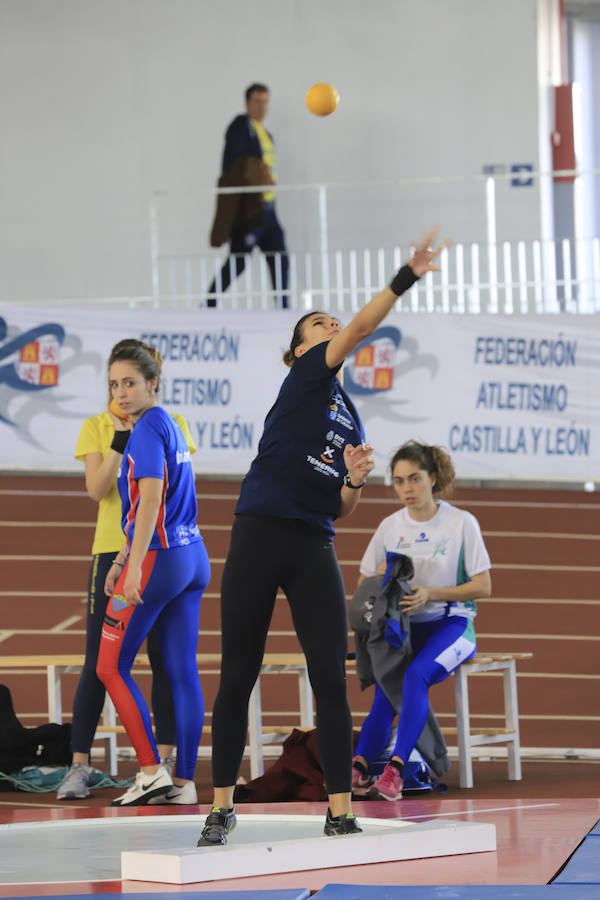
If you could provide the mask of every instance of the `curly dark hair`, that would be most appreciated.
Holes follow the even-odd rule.
[[[414,440],[410,440],[401,446],[395,453],[390,462],[390,471],[392,475],[396,463],[401,460],[407,460],[413,463],[430,475],[434,475],[436,480],[433,486],[433,493],[438,494],[451,492],[454,485],[455,473],[454,467],[450,456],[441,446],[429,445]]]

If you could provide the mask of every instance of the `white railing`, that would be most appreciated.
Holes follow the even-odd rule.
[[[522,241],[488,245],[475,243],[454,245],[441,253],[439,273],[431,273],[417,283],[402,301],[402,309],[417,313],[525,314],[530,313],[592,313],[600,310],[600,238],[584,242],[565,239],[559,242]],[[225,292],[221,292],[220,271],[227,256],[173,256],[157,259],[159,267],[159,289],[155,305],[181,307],[204,307],[209,296],[220,309],[272,309],[281,305],[281,296],[286,295],[288,307],[302,310],[317,308],[340,313],[356,310],[384,285],[411,253],[408,247],[306,252],[301,255],[289,253],[289,287],[285,293],[281,288],[281,266],[276,266],[276,285],[272,287],[264,255],[257,251],[249,257],[244,271]],[[590,262],[591,279],[583,280],[575,278],[576,260],[584,254]],[[210,295],[207,289],[216,278],[216,290]],[[229,259],[233,276],[235,263]]]
[[[281,306],[281,296],[286,295],[288,307],[302,311],[317,309],[342,314],[356,310],[385,285],[410,254],[408,247],[306,252],[302,254],[289,253],[289,286],[287,291],[281,291],[281,266],[276,266],[276,287],[272,287],[264,255],[255,251],[244,271],[224,293],[220,291],[218,275],[227,256],[175,255],[156,259],[159,276],[156,292],[151,295],[36,300],[31,306],[89,306],[190,309],[206,307],[207,298],[212,296],[218,309],[249,310],[271,310]],[[443,251],[439,260],[441,271],[424,276],[399,302],[399,309],[413,313],[480,314],[484,313],[509,315],[571,313],[588,314],[600,311],[600,238],[587,241],[563,240],[559,242],[521,241],[489,245],[476,243],[455,245]],[[577,262],[583,256],[587,261],[588,279],[575,277]],[[216,276],[218,289],[208,295],[208,287]]]
[[[215,194],[255,191],[261,188],[233,188],[182,193],[157,190],[150,201],[150,291],[149,295],[37,300],[30,305],[66,305],[119,307],[206,308],[208,300],[219,309],[246,310],[271,310],[284,305],[297,310],[322,309],[336,313],[349,313],[361,306],[388,281],[411,253],[409,246],[384,246],[387,236],[398,232],[398,211],[410,208],[445,209],[461,234],[473,233],[482,239],[458,242],[441,254],[440,271],[423,277],[400,302],[403,310],[416,313],[469,314],[518,314],[593,313],[600,311],[600,237],[580,237],[594,231],[593,216],[584,227],[575,223],[575,237],[559,240],[505,240],[507,213],[515,204],[510,189],[552,191],[554,177],[573,177],[574,200],[583,193],[594,199],[599,170],[572,172],[525,172],[526,178],[494,165],[494,173],[468,177],[401,178],[387,183],[277,185],[279,213],[288,230],[289,278],[287,290],[283,291],[281,258],[275,258],[275,286],[271,281],[264,254],[257,250],[247,258],[244,272],[223,292],[220,272],[228,256],[226,247],[219,251],[206,249],[206,233],[214,211]],[[358,246],[348,247],[348,235],[362,235]],[[527,206],[529,220],[536,204],[533,196]],[[234,276],[235,260],[229,258],[230,272]]]
[[[523,200],[523,191],[536,191],[526,205],[529,225],[538,220],[537,204],[542,193],[551,194],[556,179],[573,178],[574,188],[597,183],[598,170],[549,172],[509,172],[504,166],[493,166],[480,175],[421,177],[347,184],[277,185],[279,214],[288,229],[289,279],[287,291],[282,291],[281,260],[275,259],[275,285],[271,283],[265,258],[259,250],[247,257],[244,272],[235,279],[235,259],[229,258],[231,287],[222,291],[221,270],[228,257],[226,248],[221,251],[189,252],[190,245],[203,246],[216,193],[250,192],[260,188],[230,188],[187,194],[156,192],[150,204],[150,220],[153,298],[156,305],[234,309],[273,309],[283,304],[299,310],[318,308],[334,312],[352,312],[386,284],[410,253],[409,246],[383,246],[388,234],[397,232],[398,211],[444,208],[451,216],[461,234],[473,234],[478,240],[458,243],[442,254],[441,272],[424,277],[402,301],[402,308],[415,312],[518,314],[535,313],[594,313],[600,309],[600,238],[580,236],[587,232],[576,223],[575,236],[565,240],[503,240],[509,218],[520,231],[520,221],[515,222],[515,196]],[[359,234],[361,243],[350,250],[348,236]],[[546,222],[545,235],[554,231]],[[374,236],[378,246],[368,245]]]

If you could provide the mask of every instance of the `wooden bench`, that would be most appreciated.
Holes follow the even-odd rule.
[[[262,745],[270,742],[262,726],[262,710],[260,688],[260,675],[294,672],[298,677],[300,720],[301,727],[314,728],[313,697],[307,671],[306,662],[303,654],[265,654],[260,674],[250,698],[249,709],[248,744],[246,750],[250,757],[250,769],[252,779],[264,773],[264,757]],[[48,722],[62,723],[62,701],[61,680],[63,675],[80,671],[84,662],[84,654],[36,655],[0,656],[0,669],[46,669],[48,708]],[[117,725],[115,708],[107,694],[102,716],[102,724],[98,726],[94,740],[104,740],[106,765],[111,775],[117,775],[117,735],[124,732],[123,726]],[[220,666],[221,654],[197,654],[199,672],[209,667]],[[133,670],[150,666],[147,654],[137,654]]]
[[[506,744],[508,760],[508,780],[522,780],[516,673],[516,661],[532,658],[533,653],[525,652],[511,653],[480,653],[461,665],[454,673],[455,704],[457,724],[455,728],[449,727],[442,728],[443,734],[457,734],[459,769],[459,783],[461,788],[473,788],[472,747],[481,745]],[[500,727],[471,727],[467,678],[472,675],[490,672],[502,673],[504,684],[504,725]],[[297,725],[262,726],[259,732],[258,725],[251,738],[260,771],[264,771],[261,745],[282,742]],[[303,656],[298,655],[294,657],[298,665]],[[260,707],[256,713],[260,722]],[[261,741],[257,739],[257,733],[261,733]],[[294,655],[284,654],[281,659]]]
[[[532,653],[481,653],[461,665],[454,674],[457,729],[443,728],[443,733],[457,733],[460,787],[473,788],[472,755],[471,750],[474,746],[506,743],[508,755],[508,780],[522,780],[521,770],[516,671],[516,661],[531,658]],[[247,753],[250,757],[250,770],[252,779],[264,773],[264,745],[279,743],[298,725],[264,726],[262,720],[261,677],[266,674],[295,673],[298,677],[300,721],[300,728],[309,729],[314,727],[313,697],[304,656],[300,653],[265,654],[259,677],[250,697]],[[63,674],[80,670],[84,660],[83,654],[59,655],[0,656],[0,669],[23,669],[46,668],[49,721],[61,723],[62,718],[61,679]],[[492,672],[503,673],[505,726],[496,728],[471,728],[467,678],[472,675]],[[124,729],[117,725],[114,707],[108,696],[103,712],[103,720],[96,733],[96,739],[104,740],[107,763],[111,775],[117,775],[116,737]],[[199,671],[220,664],[220,654],[197,654]],[[148,656],[139,654],[134,667],[149,666]]]

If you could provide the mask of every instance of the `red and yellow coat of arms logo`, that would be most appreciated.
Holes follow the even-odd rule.
[[[392,388],[393,382],[394,348],[385,345],[381,346],[372,344],[361,347],[356,353],[355,358],[354,381],[362,387],[378,390],[388,390]]]
[[[31,384],[46,386],[54,386],[58,384],[59,376],[59,342],[52,336],[28,343],[22,347],[19,352],[18,373],[21,379]]]

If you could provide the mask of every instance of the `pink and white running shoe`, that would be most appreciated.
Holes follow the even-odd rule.
[[[387,764],[384,769],[382,774],[373,784],[367,794],[369,800],[385,800],[392,801],[402,799],[403,780],[398,769],[394,765]]]
[[[355,765],[356,757],[353,759],[352,772],[352,794],[356,797],[361,797],[366,795],[369,790],[371,783],[371,779],[367,776],[363,775],[362,771]]]

